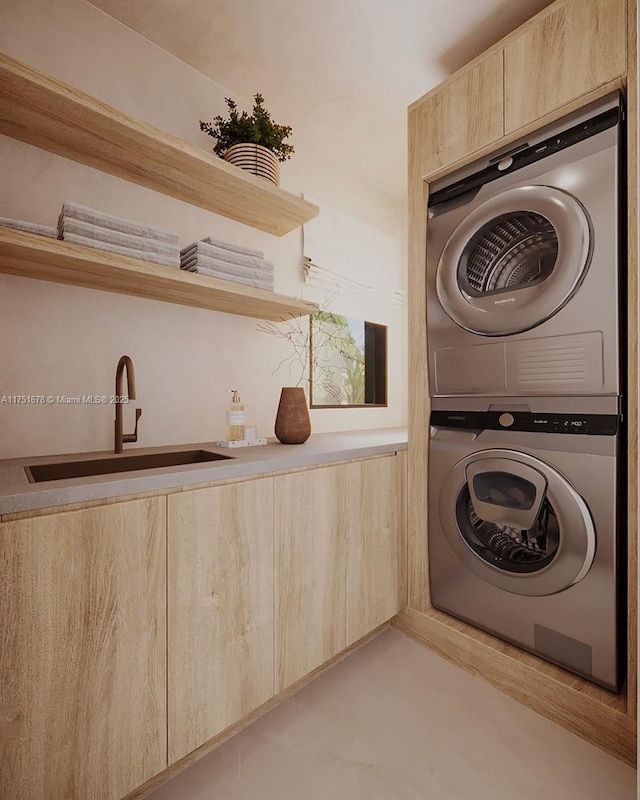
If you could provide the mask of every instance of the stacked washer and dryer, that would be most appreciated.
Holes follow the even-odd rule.
[[[625,487],[622,400],[624,389],[624,319],[620,299],[624,259],[624,156],[622,99],[616,92],[511,146],[508,151],[475,163],[431,185],[427,247],[427,319],[431,413],[429,452],[429,572],[433,606],[608,688],[619,692],[624,678],[625,561],[623,516]]]

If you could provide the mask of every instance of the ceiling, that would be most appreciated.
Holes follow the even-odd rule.
[[[340,165],[400,199],[406,195],[406,106],[551,2],[551,0],[179,0],[92,0],[93,4],[245,100],[249,109],[254,94],[261,91],[276,123],[292,125],[295,136],[322,150]]]

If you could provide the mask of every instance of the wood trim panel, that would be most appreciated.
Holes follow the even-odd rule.
[[[176,763],[172,765],[132,792],[121,800],[142,800],[155,790],[241,731],[302,689],[353,652],[369,642],[389,627],[389,622],[387,622],[309,673],[295,683],[279,693],[243,719],[228,728]]]
[[[426,233],[428,186],[420,177],[416,166],[423,143],[419,133],[419,123],[415,116],[409,116],[409,207],[408,212],[409,230],[408,253],[408,373],[410,377],[408,390],[408,425],[409,429],[407,483],[408,506],[407,511],[407,583],[409,606],[421,610],[430,608],[427,538],[428,447],[430,402],[428,380],[426,315]]]
[[[624,697],[613,695],[592,684],[555,667],[446,615],[434,609],[422,613],[406,608],[392,622],[393,626],[453,663],[487,682],[546,717],[632,766],[636,767],[636,722],[625,713],[626,702]]]
[[[504,46],[504,83],[505,132],[509,133],[543,117],[549,109],[563,108],[577,97],[626,73],[626,0],[572,0],[557,7],[550,13],[522,27],[518,35]]]
[[[29,520],[0,524],[0,608],[0,704],[3,716],[0,743],[0,797],[21,800],[116,800],[166,767],[165,501],[153,499]]]
[[[100,250],[7,228],[0,228],[0,273],[64,284],[249,317],[277,321],[312,314],[318,310],[318,305],[271,292],[170,267],[110,253]]]
[[[638,455],[639,428],[638,423],[638,382],[639,378],[638,361],[638,304],[639,300],[638,267],[638,100],[637,13],[636,0],[629,0],[628,33],[628,50],[629,70],[627,90],[627,150],[628,166],[627,207],[628,221],[628,259],[627,308],[628,341],[627,366],[628,497],[627,529],[628,533],[628,664],[627,712],[633,718],[637,718],[637,678],[638,620],[637,616],[638,594],[638,495],[639,488]]]
[[[5,55],[0,53],[0,133],[124,179],[275,235],[283,236],[319,214],[318,207],[226,162],[214,155],[134,118],[78,90]]]

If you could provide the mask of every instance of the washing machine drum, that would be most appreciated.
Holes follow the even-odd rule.
[[[508,335],[531,329],[548,319],[563,307],[579,287],[589,266],[592,249],[591,227],[586,211],[579,201],[567,192],[549,186],[522,186],[504,192],[486,201],[473,210],[454,231],[443,249],[437,268],[437,292],[441,305],[454,322],[468,331],[487,336]]]
[[[533,596],[549,595],[564,590],[584,577],[592,565],[597,538],[587,504],[566,479],[546,463],[526,454],[496,448],[471,455],[456,464],[446,477],[440,497],[440,515],[442,529],[450,546],[468,568],[485,581],[511,593]]]

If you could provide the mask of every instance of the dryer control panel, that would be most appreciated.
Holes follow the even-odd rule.
[[[590,435],[603,435],[612,436],[618,434],[620,419],[616,414],[586,414],[540,413],[501,410],[491,411],[439,411],[431,411],[430,424],[435,427],[458,428],[472,430],[510,430],[514,431]]]

